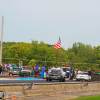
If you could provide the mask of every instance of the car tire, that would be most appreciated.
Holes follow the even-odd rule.
[[[49,81],[52,81],[52,79],[49,79]]]
[[[19,74],[20,77],[23,75]]]
[[[46,78],[46,81],[48,81],[48,78]]]
[[[77,78],[76,81],[79,81]]]
[[[62,82],[62,78],[58,81]]]
[[[62,78],[62,82],[65,82],[65,77],[63,80]]]

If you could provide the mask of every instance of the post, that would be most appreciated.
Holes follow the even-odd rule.
[[[2,62],[2,48],[3,42],[2,44],[3,38],[3,26],[4,20],[4,16],[2,16],[2,21],[1,34],[1,41],[0,54],[0,65]]]
[[[46,59],[47,53],[46,51],[45,60],[45,67],[46,65]]]
[[[57,60],[58,52],[58,48],[57,50],[56,61],[56,66],[57,64]]]
[[[20,69],[21,71],[22,61],[22,57],[20,60]]]

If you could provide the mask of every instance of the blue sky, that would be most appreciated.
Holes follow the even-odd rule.
[[[100,0],[0,0],[0,23],[2,23],[2,16],[4,16],[3,41],[8,42],[24,42],[31,43],[32,40],[36,40],[40,42],[40,41],[44,41],[44,43],[50,44],[52,45],[58,41],[60,35],[61,41],[61,47],[65,48],[63,49],[69,49],[67,48],[72,47],[73,43],[77,42],[81,42],[85,44],[88,44],[92,46],[96,46],[100,45]],[[1,29],[0,27],[0,31],[1,33]]]

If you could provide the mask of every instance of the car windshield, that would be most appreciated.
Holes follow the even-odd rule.
[[[71,69],[69,68],[62,68],[64,72],[65,71],[69,71]]]
[[[22,68],[25,70],[32,70],[31,67],[24,67],[26,68]]]
[[[20,68],[12,68],[14,69],[9,69],[12,70],[20,70]]]
[[[55,69],[51,70],[51,73],[60,74],[60,70],[53,70]]]
[[[88,73],[79,73],[79,75],[88,75]]]

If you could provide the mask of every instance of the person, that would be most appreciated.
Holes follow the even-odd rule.
[[[38,77],[39,70],[39,66],[37,65],[36,64],[35,71],[35,76]]]
[[[78,74],[82,71],[79,69],[78,72]]]
[[[89,67],[88,74],[88,80],[90,83],[91,79],[91,69]]]
[[[74,79],[76,79],[77,71],[77,69],[75,69],[75,72]]]
[[[57,68],[57,65],[54,67]]]
[[[72,79],[74,79],[75,75],[75,69],[73,69],[72,74]]]
[[[2,74],[5,74],[5,65],[3,63],[2,70]]]
[[[2,66],[0,64],[0,75],[2,71]]]
[[[7,70],[11,69],[8,67],[10,67],[8,63],[6,66]]]
[[[69,81],[71,79],[72,73],[72,66],[71,69],[69,71]]]
[[[42,72],[46,72],[46,68],[44,64],[44,67],[41,67],[42,71]]]

